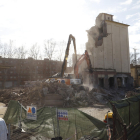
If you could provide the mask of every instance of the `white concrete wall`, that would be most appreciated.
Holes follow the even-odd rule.
[[[130,73],[130,66],[129,51],[129,47],[128,30],[128,26],[111,21],[106,21],[107,25],[107,33],[109,33],[110,34],[106,37],[103,37],[103,42],[102,46],[97,46],[96,48],[94,44],[93,47],[91,50],[93,51],[92,53],[93,57],[91,59],[92,64],[93,68],[97,68],[112,69],[116,69],[117,72]],[[91,40],[90,37],[89,40]]]
[[[130,73],[130,67],[129,50],[128,32],[128,26],[121,24],[120,24],[113,22],[106,21],[107,25],[107,32],[110,33],[112,33],[106,38],[105,36],[103,42],[105,50],[104,52],[106,60],[107,60],[105,64],[105,68],[112,68],[116,69],[117,72]]]

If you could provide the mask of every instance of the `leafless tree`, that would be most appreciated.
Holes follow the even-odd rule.
[[[0,41],[0,53],[1,57],[3,55],[2,51],[3,53],[3,45]]]
[[[4,43],[6,44],[3,44],[2,52],[2,56],[5,58],[8,57],[8,44]]]
[[[45,52],[44,50],[45,54],[45,58],[46,56],[49,60],[49,74],[51,77],[52,72],[51,74],[52,70],[52,67],[51,62],[53,61],[51,61],[54,55],[55,51],[56,43],[53,39],[48,39],[50,40],[45,40],[44,43],[44,48]]]
[[[54,53],[56,45],[56,42],[52,39],[48,39],[50,40],[44,41],[45,57],[46,57],[50,60],[52,60]]]
[[[28,51],[24,49],[24,46],[20,46],[22,47],[18,47],[16,50],[16,57],[19,59],[25,59]]]
[[[43,58],[41,52],[39,55],[39,59],[42,60]]]
[[[65,51],[65,50],[67,46],[65,45],[67,45],[65,41],[61,41],[58,45],[58,49],[60,49],[56,52],[58,52],[58,57],[56,58],[60,61],[62,61],[64,59]]]
[[[29,52],[29,56],[37,60],[39,56],[39,46],[36,44],[38,43],[34,44],[30,49]]]
[[[133,53],[130,53],[130,64],[139,63],[139,60],[140,58],[138,57],[139,56],[139,53],[136,53],[136,54]],[[136,60],[135,60],[135,55],[136,55]],[[136,61],[136,62],[135,62]]]
[[[8,58],[14,58],[15,56],[16,49],[15,48],[13,44],[13,41],[11,39],[8,46],[8,52],[7,50]]]

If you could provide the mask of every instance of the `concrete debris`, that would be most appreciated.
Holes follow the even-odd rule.
[[[105,104],[109,101],[107,100],[117,100],[127,97],[131,97],[129,96],[135,95],[139,93],[140,91],[138,88],[137,91],[139,91],[139,92],[133,91],[127,91],[126,93],[126,89],[124,90],[108,90],[101,88],[93,88],[90,92],[89,89],[86,87],[78,86],[69,86],[65,84],[52,82],[53,83],[48,83],[44,82],[46,83],[42,83],[35,85],[37,86],[32,85],[32,87],[26,87],[18,89],[10,89],[0,90],[0,102],[2,102],[6,104],[7,105],[10,100],[17,100],[21,102],[24,106],[30,105],[31,103],[40,107],[44,106],[44,102],[46,101],[46,95],[55,94],[61,95],[64,102],[64,103],[63,107],[67,107],[84,106],[91,106],[95,104]]]
[[[139,90],[135,89],[134,91],[130,91],[126,92],[125,97],[127,98],[133,96],[134,96],[140,93],[140,90]],[[137,90],[137,92],[135,91]]]

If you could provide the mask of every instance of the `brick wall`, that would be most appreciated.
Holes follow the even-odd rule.
[[[47,78],[52,75],[61,71],[62,62],[60,61],[56,61],[47,59],[41,60],[34,60],[33,58],[23,59],[5,58],[0,58],[0,86],[4,86],[4,83],[7,82],[12,82],[13,87],[14,86],[19,85],[23,85],[24,83],[24,81],[29,81],[29,80],[33,81],[38,80],[42,80]],[[13,66],[10,68],[4,69],[2,66]]]

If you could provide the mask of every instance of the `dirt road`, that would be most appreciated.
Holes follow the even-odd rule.
[[[3,117],[7,108],[5,105],[6,104],[0,103],[0,118],[4,118]]]

